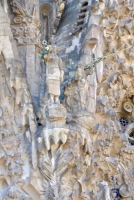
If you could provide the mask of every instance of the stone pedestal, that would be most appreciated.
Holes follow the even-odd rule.
[[[46,107],[46,119],[47,117],[46,123],[46,127],[52,128],[63,127],[65,126],[66,118],[66,110],[63,105],[59,104],[51,104],[47,106]]]
[[[66,128],[54,128],[50,129],[46,128],[43,130],[43,135],[45,143],[45,145],[48,151],[49,150],[51,149],[51,143],[53,142],[54,144],[58,144],[59,140],[60,141],[64,144],[66,143],[68,136],[69,130],[66,126]]]
[[[46,106],[46,111],[45,109],[46,115],[46,126],[43,130],[43,135],[45,143],[47,150],[49,150],[51,149],[51,145],[52,143],[57,144],[60,140],[63,144],[66,143],[68,136],[69,131],[69,127],[66,124],[66,110],[63,105],[59,104],[50,104]]]

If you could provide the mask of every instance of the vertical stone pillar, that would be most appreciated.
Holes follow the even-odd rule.
[[[84,43],[83,52],[82,56],[81,56],[80,60],[82,60],[84,66],[88,65],[88,64],[93,62],[95,58],[102,57],[103,55],[102,51],[101,36],[101,29],[99,25],[100,21],[100,19],[99,15],[94,15],[90,17],[88,24],[88,28]],[[99,62],[95,67],[93,71],[93,74],[89,75],[87,79],[88,80],[89,94],[89,101],[88,110],[91,112],[95,113],[96,109],[96,98],[97,82],[100,83],[102,79],[103,73],[103,62]]]
[[[27,81],[32,98],[35,110],[37,113],[39,106],[39,101],[40,81],[41,69],[39,57],[40,38],[39,21],[39,9],[38,0],[36,0],[21,1],[19,2],[15,0],[14,1],[10,0],[11,5],[14,13],[15,13],[14,21],[12,24],[12,30],[14,38],[17,40],[18,50],[19,48],[19,54],[21,61],[22,61],[24,70],[25,70],[26,76]]]

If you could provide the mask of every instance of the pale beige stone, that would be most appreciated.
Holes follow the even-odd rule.
[[[40,7],[39,1],[35,0],[20,1],[16,0],[11,1],[1,0],[0,5],[0,99],[0,199],[13,200],[54,200],[113,200],[117,199],[126,200],[132,200],[134,196],[134,103],[134,51],[133,44],[134,35],[133,25],[134,27],[133,16],[134,4],[132,0],[119,0],[81,1],[79,2],[71,0],[67,1],[63,0],[56,0]],[[68,35],[73,25],[69,18],[73,8],[75,12],[79,9],[78,16],[84,17],[83,13],[86,15],[81,29],[73,35]],[[54,21],[58,19],[59,26],[55,27]],[[51,39],[51,31],[55,30],[53,37]],[[42,57],[39,59],[39,54],[42,50]],[[77,22],[82,22],[75,17]],[[51,9],[46,11],[46,7]],[[66,19],[69,19],[68,25]],[[64,63],[60,57],[63,57]],[[10,9],[10,2],[12,10]],[[39,19],[39,12],[41,15]],[[42,21],[48,19],[48,21]]]

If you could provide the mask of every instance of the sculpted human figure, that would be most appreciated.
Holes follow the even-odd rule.
[[[64,72],[62,68],[62,59],[57,56],[58,50],[56,46],[53,46],[51,51],[47,54],[44,57],[44,58],[46,62],[46,79],[48,90],[48,92],[51,104],[52,103],[59,103],[60,89],[60,84],[63,80],[64,74]]]
[[[7,126],[5,119],[3,117],[3,111],[1,107],[0,108],[0,140],[4,139],[2,138],[9,135],[12,133],[12,130],[6,128],[6,124]]]
[[[12,35],[12,34],[10,26],[10,22],[8,16],[7,12],[6,14],[7,7],[6,9],[7,4],[8,3],[4,0],[4,9],[1,4],[2,4],[2,2],[1,0],[0,7],[0,54],[3,53],[5,59],[6,65],[7,68],[11,68],[12,64],[12,59],[14,58],[14,54],[13,52],[11,43],[10,38],[14,37]]]
[[[101,180],[101,184],[103,187],[103,191],[104,199],[107,200],[111,200],[110,194],[110,190],[107,182],[103,180],[102,182]]]
[[[77,83],[78,85],[78,91],[80,100],[80,104],[81,110],[86,110],[86,103],[88,91],[88,86],[87,81],[86,79],[84,70],[80,67],[79,66],[75,75],[75,79],[79,82]]]
[[[100,57],[103,57],[102,46],[102,31],[99,25],[99,16],[95,15],[93,15],[92,17],[91,15],[88,25],[88,29],[87,34],[84,41],[83,54],[80,59],[82,61],[83,65],[84,66],[85,66],[94,62],[94,59],[96,59]],[[89,111],[95,113],[96,109],[96,97],[97,87],[97,83],[101,83],[103,75],[103,63],[102,61],[98,63],[93,67],[92,73],[89,74],[87,78],[88,88],[88,94],[89,98],[88,105],[87,107]]]
[[[4,128],[6,124],[5,119],[4,121],[2,114],[3,116],[3,111],[1,107],[0,108],[0,129]]]
[[[34,133],[35,132],[37,127],[36,128],[35,117],[33,107],[34,106],[30,103],[28,103],[24,105],[22,113],[22,122],[23,126],[28,125],[29,123],[31,133]]]

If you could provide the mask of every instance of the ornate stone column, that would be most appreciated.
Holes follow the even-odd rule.
[[[100,22],[100,16],[98,15],[92,15],[89,20],[87,34],[85,38],[83,50],[82,57],[81,55],[80,62],[81,62],[83,66],[85,66],[93,62],[95,58],[102,57],[103,54],[102,49],[102,43],[101,32],[102,32],[99,24]],[[89,99],[88,110],[91,112],[95,113],[96,109],[96,96],[97,82],[100,83],[102,79],[103,73],[103,62],[99,62],[95,67],[95,69],[93,69],[93,73],[87,77],[88,82],[89,94]]]
[[[23,67],[25,71],[27,80],[34,105],[36,112],[39,105],[39,98],[40,78],[41,70],[39,56],[40,37],[39,16],[39,7],[38,2],[37,0],[31,1],[32,0],[24,1],[20,1],[12,0],[10,1],[14,14],[15,12],[14,20],[12,24],[12,29],[13,35],[17,43],[21,60],[23,64]]]

